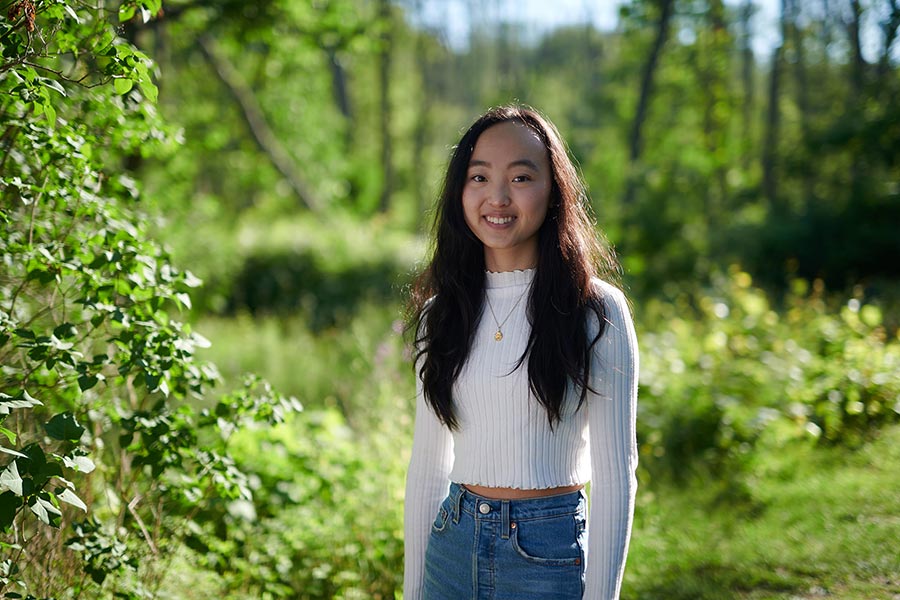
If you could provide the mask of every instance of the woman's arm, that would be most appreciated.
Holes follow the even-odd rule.
[[[449,475],[453,461],[453,445],[452,436],[447,427],[443,426],[424,399],[423,388],[417,365],[416,372],[417,391],[414,435],[412,451],[406,483],[404,526],[405,551],[404,600],[418,600],[423,596],[425,553],[432,523],[439,507],[449,489]]]
[[[610,285],[598,282],[602,290],[607,321],[605,332],[594,348],[591,381],[596,394],[589,394],[586,405],[588,412],[592,470],[588,535],[588,552],[584,600],[615,600],[619,598],[632,524],[637,482],[635,472],[638,460],[635,429],[639,359],[634,325],[624,294]]]

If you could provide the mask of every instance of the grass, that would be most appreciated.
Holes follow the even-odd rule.
[[[253,318],[243,313],[233,318],[207,317],[197,323],[196,329],[211,340],[212,346],[200,354],[201,359],[213,361],[220,369],[227,385],[239,381],[241,373],[252,372],[262,375],[283,393],[294,395],[308,408],[337,408],[355,428],[364,430],[383,417],[376,412],[411,407],[415,389],[401,333],[398,307],[366,304],[357,315],[334,327],[313,334],[303,316]]]
[[[724,501],[715,482],[696,481],[686,488],[663,486],[641,491],[622,599],[717,600],[732,598],[745,600],[827,598],[854,600],[900,600],[900,477],[896,476],[900,457],[900,425],[882,429],[875,438],[854,452],[844,448],[814,448],[804,445],[763,450],[746,473],[744,492]]]

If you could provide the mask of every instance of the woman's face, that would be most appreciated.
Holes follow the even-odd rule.
[[[552,176],[547,149],[534,131],[519,121],[504,121],[485,130],[478,139],[471,157],[462,196],[463,211],[467,225],[484,246],[486,267],[493,272],[535,267],[538,255],[538,232],[547,214],[552,184]]]

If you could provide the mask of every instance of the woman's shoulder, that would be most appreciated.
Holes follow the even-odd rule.
[[[603,296],[618,294],[624,296],[624,294],[619,287],[595,275],[591,277],[591,284],[595,290]]]
[[[617,286],[597,276],[591,276],[591,284],[598,299],[602,301],[604,305],[609,304],[620,306],[627,306],[627,300],[623,291]]]
[[[616,323],[631,319],[631,311],[629,303],[625,294],[618,286],[597,276],[591,277],[591,284],[598,300],[602,306],[604,321]]]

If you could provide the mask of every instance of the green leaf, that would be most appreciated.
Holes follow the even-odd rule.
[[[0,434],[4,435],[8,439],[11,444],[16,444],[17,437],[16,433],[4,427],[0,426]]]
[[[193,308],[192,307],[190,295],[186,293],[176,293],[175,296],[176,300],[189,309]]]
[[[87,507],[85,503],[70,489],[66,488],[60,493],[56,494],[56,496],[59,500],[80,508],[87,513]]]
[[[148,390],[152,392],[158,389],[159,382],[161,377],[156,374],[146,373],[144,378],[144,382]]]
[[[186,271],[185,270],[183,284],[191,288],[195,288],[202,285],[202,280],[200,279],[190,271]]]
[[[48,435],[55,439],[63,441],[77,441],[86,430],[78,424],[74,416],[71,412],[65,412],[56,415],[45,425],[45,429]]]
[[[50,501],[40,497],[35,497],[29,507],[34,514],[43,522],[54,527],[58,527],[62,512]]]
[[[90,473],[96,468],[94,463],[89,457],[80,455],[76,456],[63,456],[63,463],[67,468],[71,468],[82,473]]]
[[[150,101],[154,103],[158,101],[158,89],[156,85],[150,81],[147,77],[142,77],[139,83],[139,87],[144,96]]]
[[[136,11],[136,6],[132,4],[124,3],[119,7],[118,17],[120,22],[124,23],[132,19]]]
[[[863,322],[870,327],[876,327],[882,323],[882,312],[876,305],[866,304],[860,311],[860,317]]]
[[[23,390],[22,395],[19,397],[14,398],[4,393],[0,392],[0,415],[8,415],[12,409],[21,408],[29,408],[43,404],[29,395],[26,390]]]
[[[3,489],[8,490],[19,496],[23,496],[23,481],[19,473],[16,461],[12,461],[0,475],[0,485]]]
[[[40,82],[47,87],[56,91],[66,98],[67,94],[63,87],[57,80],[49,78],[44,78],[40,78]]]
[[[51,336],[49,344],[53,349],[61,351],[69,350],[75,345],[70,342],[64,342],[58,338],[54,335],[55,336]]]
[[[133,85],[133,80],[126,78],[116,78],[113,83],[116,94],[124,95],[132,89]]]
[[[51,130],[56,128],[56,109],[49,104],[44,104],[44,114],[47,118],[47,125],[49,125]]]
[[[21,450],[28,455],[30,460],[28,464],[34,463],[36,465],[42,465],[46,463],[46,455],[38,442],[32,442]]]
[[[99,378],[94,375],[83,375],[78,378],[78,384],[82,392],[92,388],[99,382]]]
[[[15,450],[0,446],[0,452],[12,455],[18,457],[22,457],[27,458],[27,455],[24,454]]]
[[[72,18],[72,19],[76,21],[76,23],[81,24],[82,22],[81,20],[75,12],[70,6],[66,5],[64,5],[64,7],[66,11]]]
[[[23,500],[11,491],[7,491],[0,494],[0,531],[6,532],[11,528],[18,510],[23,505]]]
[[[54,336],[61,340],[71,338],[77,336],[77,331],[74,325],[71,323],[66,322],[56,327],[53,332]]]

